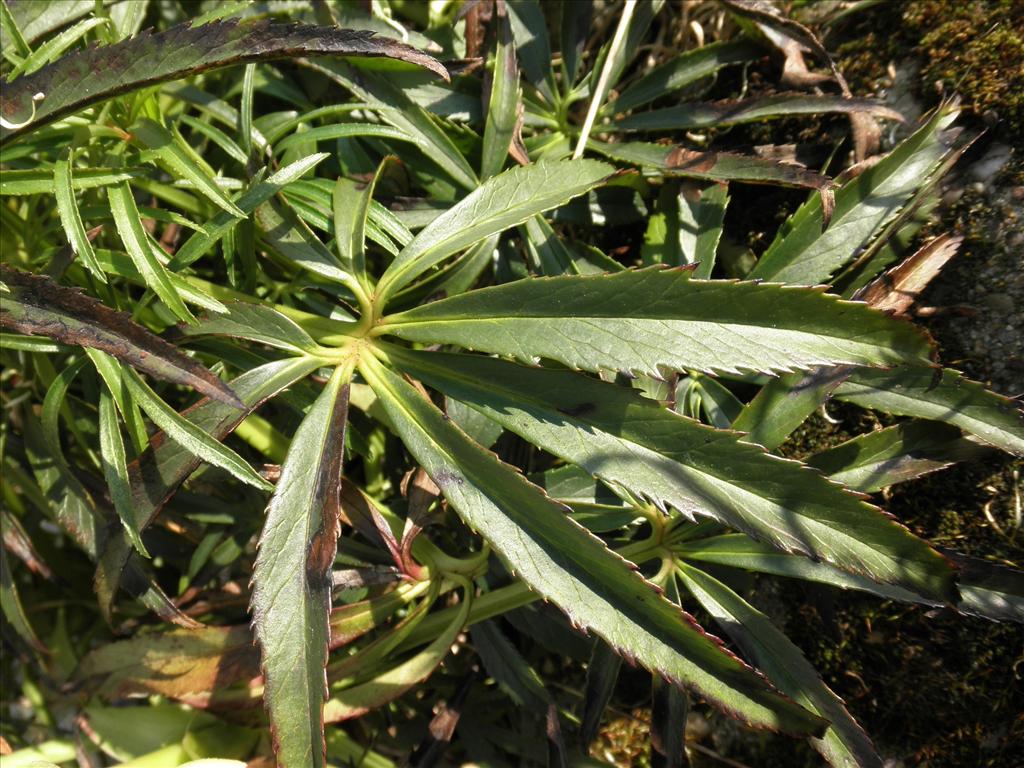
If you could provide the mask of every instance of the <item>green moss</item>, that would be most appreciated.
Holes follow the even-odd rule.
[[[955,93],[961,96],[965,106],[980,115],[993,111],[1000,121],[998,130],[1010,140],[1019,142],[1024,124],[1024,89],[1020,85],[1024,77],[1024,0],[973,0],[962,2],[943,0],[913,0],[909,2],[885,2],[871,9],[848,34],[849,40],[837,48],[840,66],[858,92],[885,87],[887,65],[894,60],[914,58],[921,62],[920,95],[931,107],[940,97]]]
[[[944,90],[961,93],[968,104],[981,114],[993,108],[1011,134],[1017,133],[1024,124],[1024,89],[1020,86],[1024,75],[1024,0],[950,3],[945,0],[918,0],[907,5],[904,20],[911,31],[920,34],[918,50],[922,58],[924,83],[941,83]]]

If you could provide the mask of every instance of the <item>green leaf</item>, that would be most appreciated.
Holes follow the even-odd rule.
[[[332,723],[358,717],[384,705],[406,692],[415,685],[427,679],[449,652],[466,623],[472,602],[472,587],[465,581],[463,597],[457,613],[445,629],[424,649],[399,665],[364,682],[334,693],[324,708],[324,721]]]
[[[703,189],[684,183],[679,194],[680,249],[683,265],[695,264],[693,278],[710,279],[715,264],[718,245],[721,237],[726,208],[728,204],[728,186],[724,184],[713,184]]]
[[[294,162],[262,181],[256,181],[233,202],[247,216],[287,186],[299,179],[329,156],[327,153],[318,153]],[[194,233],[179,249],[169,264],[170,269],[177,270],[194,262],[210,250],[230,231],[240,223],[241,219],[226,212],[221,212],[203,225],[203,232]]]
[[[185,305],[180,295],[175,288],[166,269],[156,254],[157,247],[143,227],[131,190],[126,182],[120,185],[108,188],[108,199],[118,233],[129,255],[147,284],[178,318],[190,323],[196,320]]]
[[[601,184],[610,176],[613,170],[609,165],[592,160],[545,162],[512,169],[485,181],[481,186],[432,221],[404,248],[382,276],[378,290],[381,295],[389,296],[444,259],[512,226],[522,223],[534,215],[559,206]]]
[[[703,129],[786,117],[832,113],[858,114],[864,113],[899,121],[903,120],[902,115],[878,100],[833,96],[814,96],[799,94],[779,94],[779,95],[741,100],[725,100],[714,102],[693,102],[631,115],[612,123],[607,129],[622,131],[669,131]]]
[[[187,335],[222,335],[237,339],[247,339],[285,350],[294,355],[316,352],[318,346],[305,330],[292,320],[268,306],[243,302],[229,302],[224,314],[202,319],[195,325],[182,327],[183,332]]]
[[[589,751],[589,747],[598,734],[602,718],[614,692],[621,666],[621,658],[608,644],[597,638],[594,642],[593,650],[588,664],[583,698],[581,704],[579,737],[585,751]]]
[[[350,281],[351,275],[342,265],[338,258],[326,248],[283,197],[279,196],[270,199],[256,209],[254,217],[262,242],[288,260],[310,271],[336,282],[346,283]]]
[[[565,510],[510,467],[472,442],[406,381],[373,360],[363,359],[359,367],[408,449],[468,525],[489,540],[511,569],[532,589],[564,610],[573,622],[593,630],[617,650],[676,683],[691,686],[719,706],[752,724],[798,733],[820,730],[822,722],[773,693],[766,685],[695,626],[687,616],[657,593],[625,560],[607,550],[603,543],[566,517]]]
[[[516,139],[521,106],[521,99],[515,46],[506,7],[499,4],[496,8],[496,17],[492,23],[496,26],[493,72],[489,73],[490,89],[481,156],[481,178],[486,179],[498,174],[503,168],[511,146]]]
[[[475,173],[446,130],[422,107],[417,104],[400,88],[388,80],[384,73],[378,73],[355,67],[342,62],[322,60],[314,62],[303,61],[305,65],[319,72],[353,93],[362,101],[379,110],[381,118],[413,138],[418,149],[463,190],[471,190],[477,187],[479,182]]]
[[[11,12],[5,0],[0,0],[0,27],[5,35],[2,43],[4,58],[10,58],[10,53],[16,52],[19,56],[24,57],[30,56],[32,52],[21,29],[21,25]],[[42,10],[49,6],[35,6],[32,10]],[[21,4],[22,10],[25,4]]]
[[[960,461],[967,461],[989,454],[988,448],[963,437],[960,430],[952,426],[930,421],[914,420],[862,435],[805,458],[806,463],[850,488],[861,492],[872,493],[894,484],[907,481],[944,468]]]
[[[746,433],[743,440],[760,445],[768,450],[774,450],[824,402],[829,394],[849,373],[851,369],[843,367],[790,374],[772,380],[765,384],[753,399],[749,401],[735,419],[731,428]]]
[[[288,136],[280,141],[275,148],[276,152],[281,153],[292,147],[324,141],[360,136],[381,138],[407,142],[415,142],[414,137],[402,130],[389,126],[367,123],[339,123],[334,125],[322,126]]]
[[[377,331],[413,341],[448,344],[515,357],[528,363],[541,356],[584,370],[616,370],[654,375],[683,370],[780,372],[820,365],[886,365],[904,361],[928,364],[930,347],[925,336],[910,325],[814,289],[801,289],[767,284],[695,280],[687,271],[653,268],[596,276],[573,276],[527,279],[448,298],[384,318]]]
[[[91,242],[86,233],[74,194],[72,167],[73,152],[68,151],[66,157],[63,157],[54,164],[53,182],[58,212],[62,225],[74,252],[79,256],[83,264],[100,282],[105,283],[106,279],[102,269],[98,263]]]
[[[370,182],[357,190],[355,183],[343,178],[337,180],[332,197],[332,201],[334,232],[340,259],[362,281],[367,279],[365,239],[368,221],[373,204],[373,195],[377,185],[387,166],[389,161],[386,157],[379,166]]]
[[[173,410],[130,368],[122,364],[122,374],[129,389],[141,408],[168,437],[205,461],[223,469],[243,482],[263,490],[268,490],[273,487],[260,477],[247,462],[230,449]]]
[[[543,709],[552,699],[539,675],[526,661],[494,621],[486,621],[474,625],[471,631],[471,640],[484,665],[486,671],[509,695],[518,707],[528,707],[532,710]],[[612,653],[615,659],[619,658]]]
[[[30,646],[39,653],[45,654],[49,652],[45,645],[40,641],[25,612],[16,584],[9,566],[7,548],[0,545],[0,607],[8,625],[12,629]]]
[[[882,598],[936,606],[942,603],[919,596],[911,591],[897,586],[882,584],[860,576],[843,571],[825,563],[815,562],[805,557],[785,553],[766,543],[756,541],[744,534],[734,534],[730,533],[691,540],[673,546],[673,553],[688,560],[815,582],[842,589],[852,589],[869,593]]]
[[[882,762],[869,738],[850,715],[841,699],[825,685],[799,648],[763,614],[722,583],[700,570],[681,562],[677,571],[685,586],[701,605],[739,646],[745,654],[779,689],[810,710],[830,721],[830,725],[823,738],[811,738],[811,744],[833,766],[847,768],[882,767]]]
[[[673,547],[674,552],[689,560],[815,582],[838,588],[862,591],[886,599],[937,607],[943,604],[897,586],[885,585],[837,569],[824,563],[815,563],[803,557],[786,554],[767,545],[753,540],[743,534],[728,534],[684,542]],[[1024,573],[946,550],[941,552],[958,567],[958,588],[962,597],[955,605],[961,612],[995,620],[1009,620],[1024,623]]]
[[[193,151],[185,145],[179,136],[173,134],[162,125],[152,120],[142,118],[132,128],[133,136],[149,148],[162,167],[175,179],[186,179],[200,194],[231,215],[242,218],[246,215],[234,204],[223,190],[217,185],[216,181],[193,155]]]
[[[812,188],[822,190],[830,188],[831,182],[829,178],[801,166],[756,156],[714,151],[694,151],[681,146],[674,147],[642,142],[625,142],[612,144],[591,140],[588,147],[613,160],[652,169],[657,176],[682,177],[716,181],[738,181],[749,183]]]
[[[150,557],[141,538],[132,504],[131,490],[127,470],[126,456],[114,403],[109,392],[105,389],[100,392],[99,407],[99,422],[100,442],[103,470],[115,509],[133,546],[143,557]]]
[[[519,61],[529,81],[544,97],[550,103],[554,102],[555,85],[552,64],[552,56],[547,24],[538,0],[508,0],[507,4],[512,32]]]
[[[945,551],[959,569],[962,599],[957,607],[961,612],[997,621],[1013,621],[1024,624],[1024,572],[958,553]]]
[[[432,387],[466,403],[545,450],[664,508],[668,504],[688,515],[709,516],[787,551],[799,552],[885,583],[899,584],[936,599],[954,599],[953,574],[944,558],[880,511],[816,473],[739,441],[736,433],[713,429],[672,412],[628,389],[569,371],[527,367],[490,357],[401,350],[388,345],[387,353],[401,369]]]
[[[535,265],[543,275],[552,276],[563,274],[600,274],[624,269],[619,263],[609,258],[601,258],[581,255],[578,251],[567,246],[543,216],[539,214],[527,220],[520,230],[525,235],[524,240]]]
[[[656,67],[624,89],[618,97],[603,108],[602,113],[608,115],[624,112],[646,104],[712,75],[729,65],[746,63],[763,55],[763,49],[751,41],[740,39],[726,42],[717,42],[683,53]]]
[[[232,380],[232,388],[245,406],[243,411],[215,400],[204,400],[180,413],[182,417],[216,440],[223,440],[260,405],[321,366],[321,360],[305,357],[275,361],[253,368]],[[128,466],[135,519],[140,532],[152,523],[162,508],[184,480],[201,465],[202,459],[187,448],[164,435],[156,434],[150,442],[150,449]],[[101,557],[105,572],[119,576],[131,551],[128,547],[118,551],[108,548]],[[112,589],[116,589],[117,577],[111,576]]]
[[[56,194],[55,170],[5,170],[0,176],[0,196],[15,196],[39,194]],[[141,176],[143,172],[139,169],[127,168],[94,168],[76,168],[71,182],[75,191],[112,186]]]
[[[233,159],[244,164],[247,160],[247,156],[240,146],[226,134],[218,128],[210,123],[183,114],[178,119],[183,123],[211,141]]]
[[[1018,455],[1024,455],[1024,411],[1012,400],[987,390],[982,384],[970,380],[950,369],[935,372],[910,368],[897,368],[887,371],[857,370],[835,390],[835,397],[864,407],[899,415],[942,421],[953,425],[1002,450]]]
[[[8,73],[5,79],[9,82],[20,76],[31,74],[62,54],[97,26],[108,23],[107,19],[94,17],[80,21],[57,35],[47,40]]]
[[[939,109],[927,123],[875,165],[841,186],[835,193],[835,208],[828,228],[823,230],[821,199],[813,196],[781,227],[774,241],[749,274],[750,278],[811,285],[826,282],[831,275],[856,255],[900,210],[938,167],[948,150],[940,139],[940,134],[957,116],[956,109]]]
[[[19,78],[6,85],[0,100],[0,111],[6,121],[21,127],[0,129],[0,140],[4,141],[98,102],[154,84],[179,79],[194,73],[236,64],[299,56],[381,56],[405,60],[426,68],[447,79],[447,70],[432,57],[403,44],[360,31],[263,21],[245,24],[229,20],[209,23],[198,27],[182,24],[162,32],[145,32],[131,39],[109,46],[88,48],[68,56],[30,75]],[[42,92],[44,97],[36,106],[31,98]]]
[[[325,673],[330,637],[328,620],[331,597],[330,569],[334,561],[339,530],[341,472],[348,401],[350,371],[338,367],[297,430],[268,509],[253,573],[252,626],[261,649],[265,694],[278,761],[282,768],[326,765],[323,720]]]
[[[146,285],[144,278],[129,256],[123,252],[99,248],[95,250],[97,260],[103,270],[108,273],[123,277],[131,283],[142,286]],[[185,302],[214,313],[223,313],[227,311],[224,304],[213,298],[204,291],[190,282],[189,277],[168,270],[167,274],[174,288]]]
[[[231,389],[209,370],[177,348],[135,323],[128,316],[110,309],[98,301],[79,292],[59,286],[46,278],[12,270],[0,264],[0,277],[12,289],[0,309],[0,324],[17,332],[47,336],[63,343],[99,349],[153,376],[192,388],[201,393],[232,406],[240,404]]]

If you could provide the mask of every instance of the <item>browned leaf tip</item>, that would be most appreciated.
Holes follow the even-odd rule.
[[[48,278],[16,270],[0,263],[0,277],[11,289],[11,295],[0,308],[0,325],[20,333],[44,336],[66,344],[97,349],[149,374],[173,383],[191,387],[202,394],[239,409],[244,409],[245,405],[226,384],[208,369],[173,345],[134,322],[128,315],[113,310],[81,291],[60,286]]]
[[[954,257],[964,240],[963,236],[956,236],[946,233],[933,238],[910,256],[863,288],[855,298],[864,301],[877,309],[901,315],[906,313],[920,294],[948,261]]]

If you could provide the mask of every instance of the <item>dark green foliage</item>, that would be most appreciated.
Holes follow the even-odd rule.
[[[725,3],[745,33],[681,54],[638,55],[679,29],[671,4],[589,5],[556,14],[532,0],[441,7],[313,2],[311,8],[239,3],[190,20],[168,5],[68,6],[65,21],[3,5],[5,75],[0,193],[4,369],[2,606],[14,659],[3,672],[31,707],[5,734],[22,759],[74,760],[64,721],[82,723],[79,749],[160,766],[211,756],[299,766],[487,763],[566,766],[582,759],[624,689],[650,704],[651,764],[686,764],[688,711],[802,738],[835,766],[880,766],[882,757],[814,663],[820,655],[798,626],[779,627],[751,595],[752,576],[851,590],[914,606],[1005,621],[1024,621],[1021,572],[934,546],[882,509],[890,487],[994,450],[1024,454],[1024,418],[1015,403],[941,365],[931,339],[900,315],[937,270],[925,248],[909,269],[880,274],[899,254],[876,258],[952,161],[954,108],[945,104],[868,172],[847,178],[788,163],[684,131],[829,112],[847,116],[856,153],[869,151],[872,120],[901,117],[877,101],[853,98],[813,31],[755,3]],[[811,193],[760,259],[728,248],[730,191],[743,184],[797,187]],[[796,459],[783,441],[831,398],[888,415],[887,428]],[[785,54],[784,83],[826,83],[840,93],[707,93],[708,79],[764,57],[768,40]],[[830,73],[811,73],[788,42],[801,41]],[[588,23],[609,32],[588,46]]]

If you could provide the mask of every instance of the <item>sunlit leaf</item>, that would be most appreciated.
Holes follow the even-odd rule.
[[[338,367],[297,430],[267,512],[253,574],[252,612],[254,633],[260,646],[266,698],[279,763],[283,768],[325,765],[324,719],[325,669],[329,644],[330,576],[339,530],[339,493],[349,390],[348,371]]]
[[[409,449],[467,523],[490,541],[511,569],[533,589],[562,608],[571,620],[596,632],[620,652],[676,682],[690,686],[720,706],[749,723],[794,732],[818,731],[821,723],[778,696],[692,624],[686,615],[659,595],[623,559],[607,550],[604,544],[566,517],[564,508],[547,498],[541,490],[466,438],[435,407],[399,376],[375,363],[359,367]]]
[[[907,360],[923,364],[930,362],[928,340],[910,325],[813,289],[796,289],[776,285],[691,279],[689,271],[651,269],[596,276],[575,276],[522,280],[437,301],[384,319],[377,331],[413,341],[449,344],[511,356],[527,362],[546,357],[583,370],[616,370],[660,376],[663,372],[684,370],[777,372],[831,364],[887,365]]]
[[[900,584],[941,600],[954,598],[953,573],[944,558],[878,510],[811,471],[739,441],[736,434],[711,428],[680,416],[625,388],[567,371],[526,367],[489,357],[393,350],[388,352],[404,371],[453,397],[460,399],[527,440],[607,481],[663,506],[667,504],[689,515],[709,516],[785,550],[802,553],[885,583]]]
[[[24,124],[21,128],[2,128],[0,139],[5,140],[103,100],[152,84],[181,78],[193,73],[241,63],[304,55],[379,56],[402,59],[424,67],[447,79],[447,71],[435,59],[406,45],[358,31],[268,22],[241,24],[233,19],[195,27],[183,24],[162,32],[148,32],[111,46],[89,48],[69,56],[30,75],[16,79],[7,85],[0,100],[0,111],[7,123]],[[32,96],[43,93],[45,97],[33,107]]]

